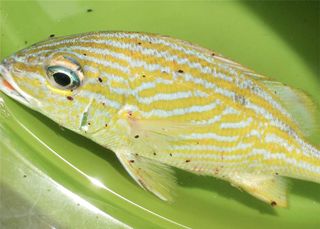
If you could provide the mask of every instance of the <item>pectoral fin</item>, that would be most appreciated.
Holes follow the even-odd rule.
[[[234,187],[236,186],[247,192],[257,198],[263,201],[271,204],[272,206],[287,207],[287,184],[284,178],[272,175],[257,175],[253,174],[244,173],[240,174],[236,174],[228,179]]]
[[[117,156],[127,171],[131,176],[141,187],[150,191],[163,200],[168,201],[172,201],[173,190],[176,185],[176,180],[172,168],[161,163],[153,160],[130,153],[125,150],[122,152],[118,152]]]

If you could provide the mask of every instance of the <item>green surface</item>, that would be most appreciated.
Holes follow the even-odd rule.
[[[1,163],[0,190],[1,195],[0,212],[0,228],[105,228],[116,227],[155,228],[159,227],[172,228],[180,228],[179,224],[194,228],[230,228],[235,226],[243,228],[320,228],[320,185],[301,181],[292,181],[290,200],[290,207],[286,209],[275,209],[232,187],[227,183],[208,177],[200,177],[177,170],[179,186],[175,203],[167,204],[137,186],[126,173],[112,153],[86,139],[60,127],[51,121],[35,112],[27,109],[1,94],[5,101],[6,107],[0,105],[0,159]],[[30,44],[45,39],[51,34],[64,35],[90,31],[107,30],[141,31],[165,34],[197,43],[223,54],[263,74],[307,91],[320,105],[319,40],[319,2],[244,2],[240,1],[214,2],[106,2],[72,1],[68,2],[28,1],[0,1],[0,30],[1,34],[0,53],[1,59]],[[319,132],[312,140],[316,143],[320,142]],[[94,11],[88,13],[89,8]]]

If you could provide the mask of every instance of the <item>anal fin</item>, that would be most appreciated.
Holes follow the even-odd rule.
[[[238,173],[240,174],[235,174],[231,177],[228,178],[232,185],[238,187],[247,192],[253,196],[261,200],[274,206],[283,207],[287,207],[288,204],[287,199],[287,184],[285,179],[281,177],[274,175],[261,175],[246,173]]]
[[[173,200],[172,196],[174,188],[176,185],[176,180],[173,169],[166,165],[156,161],[128,152],[124,149],[123,152],[118,152],[116,154],[120,161],[127,171],[131,176],[141,187],[150,191],[163,200],[167,201],[171,201]]]

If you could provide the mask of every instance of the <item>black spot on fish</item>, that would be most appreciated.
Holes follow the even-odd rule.
[[[87,56],[87,54],[85,53],[82,54],[85,56]]]
[[[211,53],[211,56],[215,56],[215,53]]]
[[[156,156],[157,155],[156,152],[153,152],[153,155]]]
[[[75,99],[71,96],[67,96],[66,98],[70,101],[73,101]]]
[[[105,127],[108,127],[108,124],[105,124]]]
[[[137,138],[135,139],[139,138],[139,135],[135,135],[134,138]]]
[[[52,34],[48,37],[51,38],[55,37],[55,34]]]
[[[93,12],[93,9],[87,9],[87,11],[88,13]]]
[[[131,163],[132,163],[136,162],[133,160],[128,161]]]
[[[102,78],[99,77],[98,80],[101,84],[103,82]]]
[[[277,172],[274,174],[278,176],[280,174]]]
[[[240,104],[245,105],[246,105],[247,102],[244,96],[236,94],[235,93],[234,100],[234,101]]]
[[[184,71],[180,69],[179,68],[178,73],[184,73]]]
[[[106,103],[102,102],[102,105],[105,106],[105,104]]]
[[[28,177],[26,176],[28,175],[23,175],[24,178]]]
[[[188,159],[184,162],[189,163],[191,161]]]
[[[139,42],[136,44],[140,45],[143,43]]]
[[[89,123],[88,121],[88,125],[91,125],[90,121]]]
[[[145,76],[147,75],[142,75],[143,78],[147,77]]]
[[[273,202],[272,200],[271,205],[273,207],[277,206],[277,204],[274,200]]]
[[[172,157],[172,153],[168,154]]]

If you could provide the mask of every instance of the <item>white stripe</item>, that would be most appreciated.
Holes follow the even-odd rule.
[[[206,125],[215,123],[220,121],[223,116],[231,114],[240,114],[239,111],[235,110],[234,108],[228,107],[226,108],[225,108],[221,114],[218,114],[213,117],[213,118],[206,120],[194,120],[191,122],[199,125]]]
[[[101,37],[105,37],[109,38],[113,37],[122,38],[138,39],[142,41],[151,42],[155,44],[161,44],[171,48],[175,50],[181,51],[189,55],[195,56],[209,63],[211,63],[213,59],[212,57],[207,55],[203,55],[202,53],[198,52],[193,49],[187,49],[179,45],[167,41],[159,36],[156,37],[137,33],[102,33],[97,36]]]
[[[109,67],[116,69],[123,72],[124,73],[129,74],[130,72],[130,68],[127,66],[120,65],[119,63],[107,61],[108,60],[93,57],[89,56],[85,56],[76,52],[70,51],[70,49],[66,47],[59,50],[60,51],[69,53],[69,54],[77,56],[79,59],[93,62],[93,63],[102,65],[103,66],[108,68]],[[24,61],[21,61],[22,58],[21,57],[13,56],[13,58],[16,62],[20,62],[29,66],[39,65],[39,61],[37,64],[37,62],[27,63],[29,62],[25,59],[29,56],[24,57]],[[41,51],[37,52],[39,53],[31,54],[30,56],[37,56],[43,54],[52,52],[52,50],[43,50]]]
[[[136,51],[134,52],[139,52],[144,55],[149,56],[161,58],[169,62],[175,62],[180,65],[186,65],[190,68],[199,70],[201,73],[213,75],[215,77],[231,82],[233,81],[233,78],[226,75],[220,72],[217,72],[215,68],[211,68],[206,66],[202,66],[200,63],[194,62],[190,62],[190,60],[186,58],[180,58],[176,55],[172,55],[167,51],[160,51],[153,49],[147,48],[137,45],[133,43],[127,43],[118,41],[106,40],[83,40],[81,39],[77,42],[82,43],[91,43],[93,42],[99,44],[108,45],[125,50]],[[77,51],[78,50],[88,51],[100,55],[109,55],[115,58],[121,59],[126,61],[131,64],[135,67],[143,67],[151,71],[155,71],[159,69],[163,68],[163,66],[156,64],[148,64],[143,61],[131,58],[131,57],[121,53],[111,51],[106,48],[104,49],[87,47],[79,46],[69,46],[68,49],[69,50]],[[162,69],[168,71],[171,69],[167,68],[168,69]],[[221,67],[218,63],[217,66]]]
[[[272,105],[273,107],[274,108],[281,112],[282,114],[289,118],[291,118],[291,117],[287,111],[278,103],[269,95],[271,94],[266,93],[266,91],[260,88],[259,85],[258,85],[251,80],[246,78],[243,74],[241,74],[235,78],[236,85],[240,88],[244,89],[248,89],[252,91],[252,92],[260,97],[264,100]]]
[[[211,74],[215,77],[231,82],[235,79],[238,81],[241,77],[241,82],[242,86],[248,86],[245,88],[254,88],[257,90],[251,90],[252,92],[271,104],[274,108],[279,110],[284,116],[290,117],[288,113],[277,102],[273,100],[271,96],[262,90],[257,85],[253,85],[256,87],[248,87],[254,83],[249,79],[245,79],[241,73],[240,77],[237,72],[232,67],[237,67],[241,66],[231,61],[229,64],[221,64],[218,62],[215,64],[224,69],[229,73],[233,75],[233,77],[226,76],[223,73],[217,72],[215,68],[202,67],[199,63],[191,62],[186,58],[180,58],[176,56],[169,56],[168,51],[160,52],[156,50],[144,48],[137,44],[108,40],[98,40],[92,39],[86,40],[86,38],[94,36],[111,38],[111,37],[136,39],[137,38],[144,41],[165,45],[173,49],[181,51],[187,54],[195,56],[212,64],[214,62],[214,58],[208,55],[204,55],[200,52],[196,51],[192,45],[189,45],[190,49],[186,49],[183,47],[168,41],[164,38],[151,36],[137,33],[120,33],[115,33],[86,34],[74,39],[66,39],[62,41],[53,43],[51,45],[53,46],[57,45],[77,42],[94,43],[110,45],[118,48],[127,49],[134,51],[139,51],[144,54],[164,58],[168,61],[175,61],[179,64],[187,64],[189,67],[197,69],[204,73]],[[142,66],[146,69],[155,71],[161,69],[161,66],[156,64],[152,65],[148,65],[142,61],[134,61],[129,57],[123,54],[112,52],[106,49],[90,48],[79,46],[74,46],[70,45],[68,49],[75,49],[91,51],[99,54],[110,55],[114,56],[114,57],[132,62],[133,66]],[[51,44],[45,44],[37,47],[37,48],[50,47]],[[228,59],[222,58],[224,62],[228,62]],[[186,45],[187,43],[181,41],[182,45]]]
[[[89,91],[80,90],[78,95],[81,96],[85,97],[90,98],[94,97],[96,101],[101,103],[105,103],[107,107],[111,107],[115,109],[120,109],[121,105],[119,102],[112,100],[105,96],[104,95]]]
[[[239,136],[224,136],[213,133],[193,133],[189,135],[183,135],[179,136],[179,138],[191,140],[189,139],[211,139],[224,142],[233,142],[237,140],[238,140]]]
[[[134,87],[133,93],[138,93],[148,89],[155,88],[156,88],[158,84],[172,85],[173,83],[173,81],[172,80],[168,80],[160,78],[156,78],[154,81],[150,82],[145,82],[143,83],[139,86],[135,88]]]
[[[286,140],[275,134],[267,134],[265,137],[265,142],[268,143],[274,143],[278,144],[283,147],[284,147],[290,152],[291,152],[295,149],[300,152],[300,150],[295,148],[294,146],[289,144]]]
[[[160,70],[163,71],[170,72],[170,68],[155,64],[147,64],[146,62],[139,60],[135,60],[130,57],[120,53],[110,51],[106,49],[89,48],[85,47],[77,46],[70,46],[66,50],[75,49],[84,50],[94,52],[98,54],[105,55],[111,55],[115,58],[117,58],[128,61],[131,67],[143,67],[149,71],[156,71]],[[236,80],[237,85],[241,88],[247,88],[252,89],[253,92],[269,103],[283,114],[289,117],[287,112],[276,102],[272,98],[271,96],[266,93],[256,85],[250,80],[244,79],[243,75],[238,76],[237,72],[236,75],[237,75]],[[183,76],[178,75],[183,78],[187,81],[191,80],[195,83],[199,83],[207,88],[213,88],[215,92],[234,99],[237,95],[232,91],[226,90],[212,83],[202,79],[195,78],[189,74],[183,74]],[[95,63],[104,63],[103,65],[106,67],[113,67],[117,69],[126,73],[129,73],[129,68],[122,67],[121,65],[112,62],[102,61],[100,59],[81,55],[75,52],[70,52],[77,56],[81,59],[85,59],[87,58]],[[119,45],[114,47],[125,48],[130,48],[133,50],[143,51],[142,47],[138,46],[137,47],[132,49],[133,45],[133,44],[118,42],[102,40],[90,40],[94,42],[113,45],[118,43]],[[232,79],[226,79],[223,73],[216,72],[216,68],[213,68],[213,74],[210,68],[201,71],[205,73],[212,74],[217,77],[228,81],[232,81]],[[158,52],[155,50],[146,49],[152,54]],[[231,67],[227,67],[228,72],[234,71]],[[37,55],[43,52],[47,52],[47,50],[43,50],[38,53],[32,55]],[[124,94],[126,92],[119,90],[115,91],[121,91],[120,93]],[[166,56],[159,55],[159,57],[163,57],[166,58]],[[242,80],[240,82],[238,78],[239,76]],[[178,62],[182,60],[174,59]],[[78,41],[82,41],[81,39]]]
[[[99,70],[96,68],[92,66],[88,65],[84,65],[83,67],[83,71],[87,72],[98,73],[99,73]]]
[[[258,138],[261,138],[261,134],[262,130],[259,131],[255,129],[251,130],[246,136],[247,137],[253,137],[254,136]]]
[[[103,77],[104,77],[109,81],[113,81],[121,83],[128,85],[128,80],[126,78],[116,75],[104,72],[101,72],[100,76]]]
[[[225,80],[233,83],[233,78],[228,77],[220,72],[216,72],[216,68],[201,67],[201,65],[197,63],[192,63],[186,58],[181,59],[176,56],[169,56],[168,58],[168,53],[166,52],[161,53],[156,50],[150,49],[146,49],[138,45],[130,43],[127,43],[109,40],[85,40],[79,39],[78,42],[85,42],[89,43],[93,42],[102,44],[111,45],[118,48],[127,49],[134,51],[139,51],[145,54],[154,55],[158,57],[162,57],[169,61],[175,61],[179,64],[188,64],[190,68],[195,68],[199,70],[203,73],[210,74],[214,76]],[[141,60],[137,60],[130,57],[121,53],[113,52],[107,49],[102,49],[78,46],[70,46],[65,50],[83,50],[93,52],[97,54],[104,55],[110,55],[115,58],[125,60],[129,63],[131,67],[143,67],[149,71],[158,71],[158,70],[170,72],[169,68],[162,66],[158,64],[148,64]],[[244,78],[242,74],[239,76],[237,72],[233,69],[225,65],[225,70],[231,73],[233,72],[236,77],[236,83],[238,87],[243,88],[252,89],[252,92],[259,96],[267,102],[271,104],[274,108],[279,110],[280,112],[288,117],[288,113],[276,102],[272,98],[271,96],[266,93],[262,90],[250,80]],[[235,93],[222,88],[216,86],[217,85],[211,84],[214,85],[216,92],[222,94],[227,95],[234,98],[236,96]],[[124,68],[120,65],[117,64],[111,65],[112,62],[105,62],[104,66],[108,67],[110,66],[122,71],[128,73],[129,70]],[[95,62],[99,59],[88,56],[88,59]],[[43,50],[39,52],[32,55],[37,55],[47,50]],[[87,58],[82,55],[77,54],[82,59]],[[186,75],[185,79],[188,77]],[[71,52],[75,54],[77,53]]]
[[[183,108],[179,108],[171,110],[155,109],[152,110],[148,112],[142,111],[140,111],[143,116],[146,117],[154,116],[159,117],[169,117],[183,115],[191,113],[200,113],[202,112],[211,110],[217,107],[221,103],[217,100],[214,102],[206,105],[200,106],[194,106]]]
[[[178,150],[197,151],[206,151],[210,150],[218,152],[230,152],[238,150],[242,150],[247,149],[252,147],[254,145],[251,143],[239,143],[238,145],[230,147],[223,147],[211,145],[175,145],[171,148],[174,150]],[[237,158],[239,156],[241,157],[241,155],[233,155],[229,155],[228,158],[231,157],[235,157]],[[183,154],[186,155],[190,155],[188,154]],[[215,154],[211,154],[209,155],[213,155]],[[220,154],[220,158],[221,160],[221,156]]]
[[[193,97],[203,97],[199,92],[199,94],[188,91],[189,92],[184,92],[166,93],[159,93],[149,97],[141,97],[136,95],[136,98],[139,103],[146,104],[150,104],[154,102],[163,101],[169,101],[173,100],[182,99]]]
[[[254,85],[256,89],[252,91],[257,94],[283,113],[287,114],[286,113],[281,107],[281,106],[274,101],[268,94],[264,92],[256,85]],[[132,62],[133,66],[141,67],[142,66],[149,69],[150,70],[156,70],[163,69],[161,65],[153,64],[155,65],[149,65],[142,61],[134,61],[136,62]],[[109,42],[113,44],[113,45],[118,44],[119,44],[119,46],[127,48],[127,46],[134,47],[134,45],[132,44],[123,43],[119,42],[102,40],[87,40],[84,42],[90,42],[94,41],[103,43],[105,44]],[[212,84],[215,88],[216,92],[230,97],[235,97],[235,93],[218,87],[216,85]],[[126,59],[130,61],[132,59],[125,56],[125,55],[117,53],[113,53],[117,58],[121,57]],[[122,66],[118,65],[113,65],[113,67],[120,67],[120,70],[128,73],[129,72],[128,68],[123,68]],[[253,84],[251,80],[244,79],[243,84],[249,86]],[[213,75],[217,75],[221,74],[219,78],[224,78],[225,76],[224,74],[220,73],[216,73]],[[229,72],[236,72],[228,66],[226,67]],[[95,51],[99,50],[102,52],[110,52],[103,49],[102,50],[98,49],[94,49]],[[100,59],[90,57],[87,57],[92,60],[98,60]],[[136,45],[138,49],[144,50],[146,50],[141,47]],[[83,37],[81,37],[77,40],[82,41],[83,41]],[[80,55],[80,57],[84,59],[87,58]],[[106,66],[108,67],[108,62],[105,62]],[[87,50],[93,49],[91,48],[85,48]],[[83,49],[84,47],[78,46],[78,47]],[[224,79],[230,81],[230,76],[228,79]],[[64,45],[68,42],[63,42]],[[215,68],[212,70],[215,71]],[[149,39],[153,39],[152,37]]]
[[[229,128],[231,129],[244,128],[248,126],[249,126],[252,121],[252,118],[251,117],[246,120],[239,122],[225,122],[221,123],[220,127],[223,129],[227,129]]]
[[[228,160],[239,160],[238,164],[245,164],[247,163],[249,167],[258,167],[258,165],[263,168],[267,169],[268,168],[273,169],[273,165],[268,167],[263,163],[263,160],[270,160],[274,159],[281,160],[294,167],[292,168],[285,166],[279,167],[283,169],[287,168],[290,171],[298,169],[296,168],[301,168],[308,171],[320,174],[320,166],[316,166],[303,161],[298,161],[294,158],[290,158],[284,153],[270,153],[269,151],[262,149],[254,149],[249,153],[245,154],[229,155],[223,155],[223,162],[227,165],[229,164]],[[189,159],[196,158],[213,159],[221,161],[222,160],[221,155],[215,154],[205,154],[201,153],[197,154],[181,153],[174,153],[175,158],[191,158]],[[251,157],[258,156],[263,156],[262,161],[251,161],[247,160]],[[183,149],[183,146],[180,146],[179,149]],[[191,150],[186,148],[185,150]],[[208,160],[206,163],[210,163]],[[212,162],[215,163],[217,162]]]

